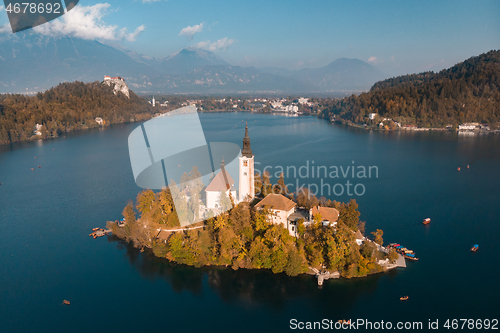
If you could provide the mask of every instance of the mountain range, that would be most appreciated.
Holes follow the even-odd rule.
[[[185,93],[208,94],[245,93],[304,93],[353,92],[366,91],[376,82],[386,77],[369,64],[357,59],[340,58],[325,66],[320,68],[291,71],[281,68],[262,68],[233,66],[211,52],[199,49],[187,48],[163,58],[154,58],[138,54],[132,51],[94,41],[68,37],[56,38],[28,33],[19,33],[0,38],[0,93],[20,93],[46,90],[62,82],[80,81],[89,82],[103,79],[104,75],[124,77],[130,88],[139,93]]]

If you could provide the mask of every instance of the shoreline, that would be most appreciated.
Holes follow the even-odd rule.
[[[274,273],[271,268],[247,268],[245,267],[235,268],[228,264],[224,265],[210,265],[210,264],[198,266],[180,262],[156,255],[152,246],[148,246],[138,247],[132,242],[118,236],[111,232],[111,237],[115,238],[119,241],[131,246],[144,255],[159,259],[166,263],[171,264],[188,267],[195,269],[230,269],[234,271],[238,270],[255,271],[255,272],[264,271],[274,275],[285,274],[291,278],[309,276],[313,277],[317,279],[317,283],[320,288],[326,280],[335,279],[344,279],[349,280],[359,278],[364,278],[382,273],[385,273],[396,268],[406,268],[406,261],[402,255],[398,254],[398,259],[393,263],[388,263],[380,265],[381,269],[378,271],[371,272],[365,275],[349,277],[342,276],[340,272],[337,270],[331,272],[326,269],[320,271],[317,269],[309,266],[306,271],[300,274],[294,276],[290,276],[283,272]],[[194,228],[183,228],[186,229],[196,229],[200,227]]]
[[[58,136],[53,136],[42,138],[39,136],[34,135],[26,140],[13,142],[4,143],[0,143],[0,147],[5,147],[17,145],[30,143],[34,143],[38,141],[46,141],[58,139],[64,137],[67,135],[85,134],[86,131],[97,130],[101,130],[111,128],[118,125],[130,124],[139,123],[149,119],[140,119],[133,121],[127,121],[110,124],[102,125],[94,127],[79,128],[67,131]]]
[[[145,190],[137,196],[137,209],[141,212],[136,219],[132,201],[124,208],[122,221],[107,221],[106,228],[112,231],[113,236],[125,241],[142,252],[150,248],[153,255],[177,263],[197,267],[212,266],[252,269],[269,269],[275,274],[284,272],[291,277],[304,274],[316,275],[319,285],[325,279],[342,277],[347,278],[362,277],[382,272],[398,267],[405,267],[404,258],[402,264],[396,251],[381,246],[383,231],[378,229],[373,234],[376,240],[371,240],[362,234],[364,223],[360,222],[357,202],[353,199],[348,203],[329,202],[322,206],[325,214],[337,212],[336,224],[325,225],[320,214],[316,214],[313,219],[302,219],[296,223],[297,230],[290,231],[286,224],[275,222],[269,218],[270,211],[245,202],[238,204],[226,212],[199,222],[192,226],[181,227],[175,222],[177,214],[171,207],[166,214],[161,213],[171,200],[168,188],[156,193],[150,190]],[[159,198],[167,205],[162,208]],[[309,209],[318,204],[311,204]]]
[[[423,128],[419,127],[409,128],[399,127],[395,129],[389,129],[379,128],[379,126],[366,126],[348,121],[340,120],[329,120],[333,124],[337,124],[344,125],[350,127],[357,128],[369,131],[370,130],[374,131],[389,132],[405,131],[408,132],[433,132],[431,131],[440,132],[447,132],[461,134],[468,134],[472,135],[483,134],[499,134],[500,130],[489,130],[491,131],[483,130],[462,130],[446,128]]]

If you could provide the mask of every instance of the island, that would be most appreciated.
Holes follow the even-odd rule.
[[[253,167],[254,157],[246,125],[239,165],[240,176],[237,191],[233,180],[222,160],[220,171],[206,187],[198,181],[202,177],[195,168],[183,177],[185,186],[174,189],[167,187],[156,193],[147,189],[138,194],[135,203],[131,201],[124,207],[122,221],[108,221],[106,227],[113,235],[143,250],[148,249],[156,256],[178,263],[197,267],[208,266],[223,266],[235,269],[268,269],[275,273],[285,273],[290,276],[309,273],[317,276],[320,285],[324,278],[341,277],[349,278],[364,276],[404,265],[404,259],[392,248],[383,247],[383,230],[372,231],[373,240],[364,236],[365,224],[359,218],[358,203],[353,199],[347,204],[315,197],[305,188],[291,194],[284,182],[283,173],[276,184],[271,184],[269,175],[255,173]],[[197,221],[202,216],[202,221],[185,226],[180,225],[179,213],[183,220]],[[183,212],[178,212],[175,208],[183,206]]]

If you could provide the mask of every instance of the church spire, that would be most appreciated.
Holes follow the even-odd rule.
[[[250,158],[253,156],[250,144],[250,140],[248,132],[248,126],[246,122],[245,131],[245,135],[243,139],[243,143],[242,156],[244,156]]]

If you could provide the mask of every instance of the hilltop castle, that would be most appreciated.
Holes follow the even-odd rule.
[[[129,89],[127,84],[126,84],[124,79],[120,77],[112,77],[105,75],[104,78],[103,84],[106,84],[110,86],[113,84],[114,90],[114,94],[116,95],[118,91],[122,92],[123,94],[129,98],[130,98]]]

